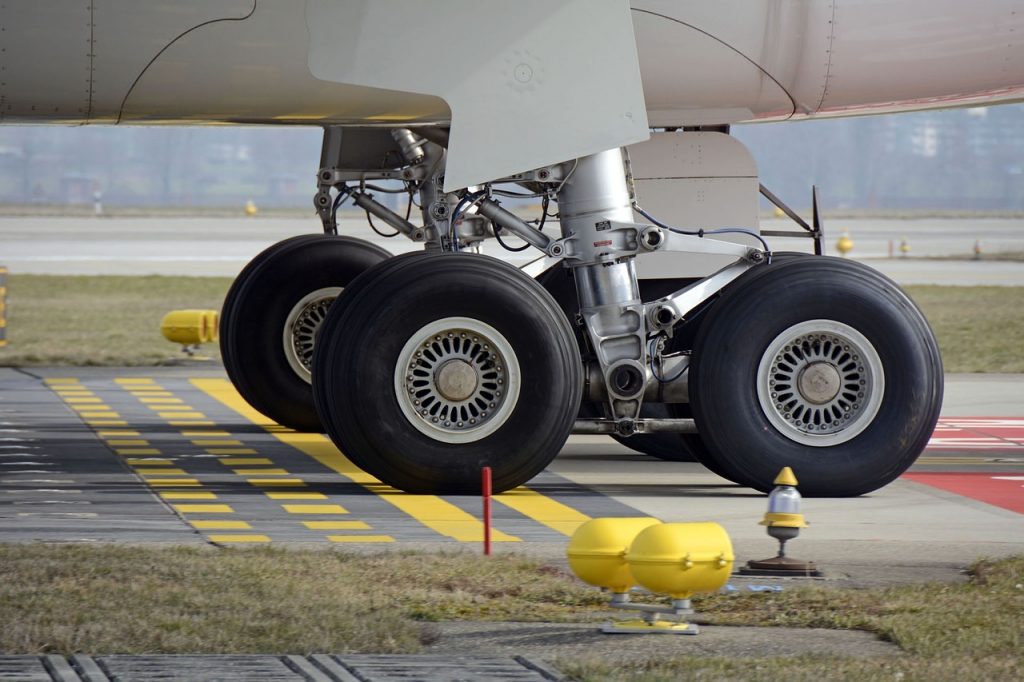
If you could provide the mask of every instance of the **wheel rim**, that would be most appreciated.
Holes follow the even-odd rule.
[[[849,441],[869,426],[879,409],[884,391],[884,373],[878,352],[863,334],[841,322],[820,319],[803,322],[786,329],[769,344],[759,364],[757,379],[758,398],[764,414],[780,433],[791,440],[814,447],[828,447]]]
[[[293,371],[307,383],[311,383],[312,378],[311,374],[313,355],[317,335],[331,305],[344,289],[340,287],[326,287],[311,292],[298,301],[292,308],[286,319],[283,331],[283,346],[285,358]]]
[[[470,318],[450,317],[430,323],[411,335],[399,354],[394,377],[395,392],[402,412],[416,429],[435,440],[448,443],[466,443],[480,440],[500,428],[508,419],[517,403],[521,381],[519,364],[512,346],[502,334],[488,324]]]

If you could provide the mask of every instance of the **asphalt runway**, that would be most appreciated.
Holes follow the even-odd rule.
[[[0,371],[0,542],[165,543],[229,546],[347,547],[359,551],[399,548],[479,550],[483,532],[480,499],[473,496],[419,496],[400,493],[355,468],[323,435],[296,433],[273,424],[244,404],[218,367],[194,366],[171,368],[62,368]],[[1004,412],[1020,409],[1024,399],[1019,377],[996,377],[981,384],[972,376],[950,380],[946,412],[927,451],[907,475],[883,489],[858,499],[805,499],[804,511],[811,525],[791,546],[792,553],[835,568],[839,575],[869,583],[952,577],[973,558],[1024,552],[1024,417],[976,415],[995,396],[1003,395]],[[664,462],[640,455],[605,438],[574,436],[549,468],[525,487],[494,497],[494,540],[497,551],[517,551],[558,558],[575,528],[590,517],[652,515],[667,521],[717,521],[727,527],[740,560],[773,556],[775,545],[758,524],[765,510],[766,496],[724,481],[697,464]]]

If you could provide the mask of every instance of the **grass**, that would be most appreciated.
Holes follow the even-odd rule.
[[[912,286],[905,289],[921,308],[937,335],[946,371],[952,373],[990,372],[1011,373],[1024,373],[1024,318],[1019,314],[1024,308],[1024,287],[972,287]]]
[[[595,622],[604,618],[603,596],[558,568],[510,554],[486,558],[465,554],[394,553],[369,555],[324,551],[238,550],[40,545],[0,545],[0,652],[7,654],[136,653],[415,653],[438,637],[437,620]],[[824,657],[726,659],[666,656],[613,667],[593,658],[556,660],[556,665],[577,680],[784,679],[888,679],[929,680],[1020,679],[1024,674],[1024,557],[976,562],[966,583],[854,590],[831,587],[797,588],[774,594],[713,595],[695,599],[695,606],[705,621],[722,625],[778,626],[866,630],[900,646],[901,655],[867,659]]]
[[[167,311],[178,308],[219,308],[230,284],[229,278],[13,275],[9,277],[7,346],[0,349],[0,366],[63,365],[145,366],[165,363],[170,359],[184,357],[179,348],[160,337],[159,321]],[[1024,287],[968,287],[912,286],[906,290],[919,303],[936,332],[947,372],[1024,372],[1024,319],[1017,312],[1024,309]],[[204,346],[203,354],[218,357],[216,343]]]
[[[13,366],[49,365],[98,366],[140,366],[162,364],[172,359],[185,357],[178,346],[165,340],[160,334],[160,321],[165,313],[174,309],[190,308],[219,310],[231,282],[229,278],[138,276],[78,276],[12,275],[8,277],[7,346],[0,349],[0,365]],[[205,344],[202,353],[219,358],[218,344]]]
[[[601,595],[561,571],[532,560],[502,555],[485,561],[476,556],[391,553],[367,556],[324,551],[240,550],[22,545],[0,545],[0,653],[288,653],[337,652],[414,653],[437,634],[431,621],[466,619],[565,621],[602,603]]]

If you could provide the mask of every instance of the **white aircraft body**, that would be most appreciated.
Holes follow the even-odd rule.
[[[890,280],[859,264],[821,256],[821,221],[806,223],[760,185],[751,154],[727,132],[733,123],[863,114],[1024,101],[1024,8],[1018,0],[519,0],[512,2],[453,0],[8,0],[0,10],[0,118],[5,123],[112,124],[279,124],[323,126],[324,142],[314,199],[325,233],[294,238],[270,247],[243,270],[224,303],[221,339],[227,373],[248,402],[286,427],[326,431],[351,460],[390,485],[412,492],[477,491],[481,466],[491,466],[497,491],[523,484],[550,463],[570,433],[606,433],[658,458],[696,461],[738,483],[768,490],[782,465],[795,468],[805,495],[859,495],[889,483],[914,462],[931,435],[942,400],[942,365],[932,332],[916,307]],[[336,209],[348,201],[426,249],[397,258],[364,241],[337,235]],[[773,253],[757,222],[759,193],[768,197],[800,223],[816,254]],[[482,240],[514,236],[540,252],[538,261],[521,271],[476,253]],[[417,201],[420,216],[399,215],[374,198],[394,186]],[[544,218],[527,222],[500,204],[523,195],[541,202]],[[728,260],[709,277],[684,271],[679,254]]]

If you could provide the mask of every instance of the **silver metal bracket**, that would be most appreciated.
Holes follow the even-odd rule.
[[[651,331],[669,331],[697,307],[755,265],[748,260],[742,259],[691,285],[670,295],[649,303],[645,304],[645,316]]]
[[[600,434],[626,436],[655,433],[675,433],[694,434],[699,432],[693,419],[667,419],[641,418],[639,419],[576,419],[572,433],[579,435],[596,435]]]

